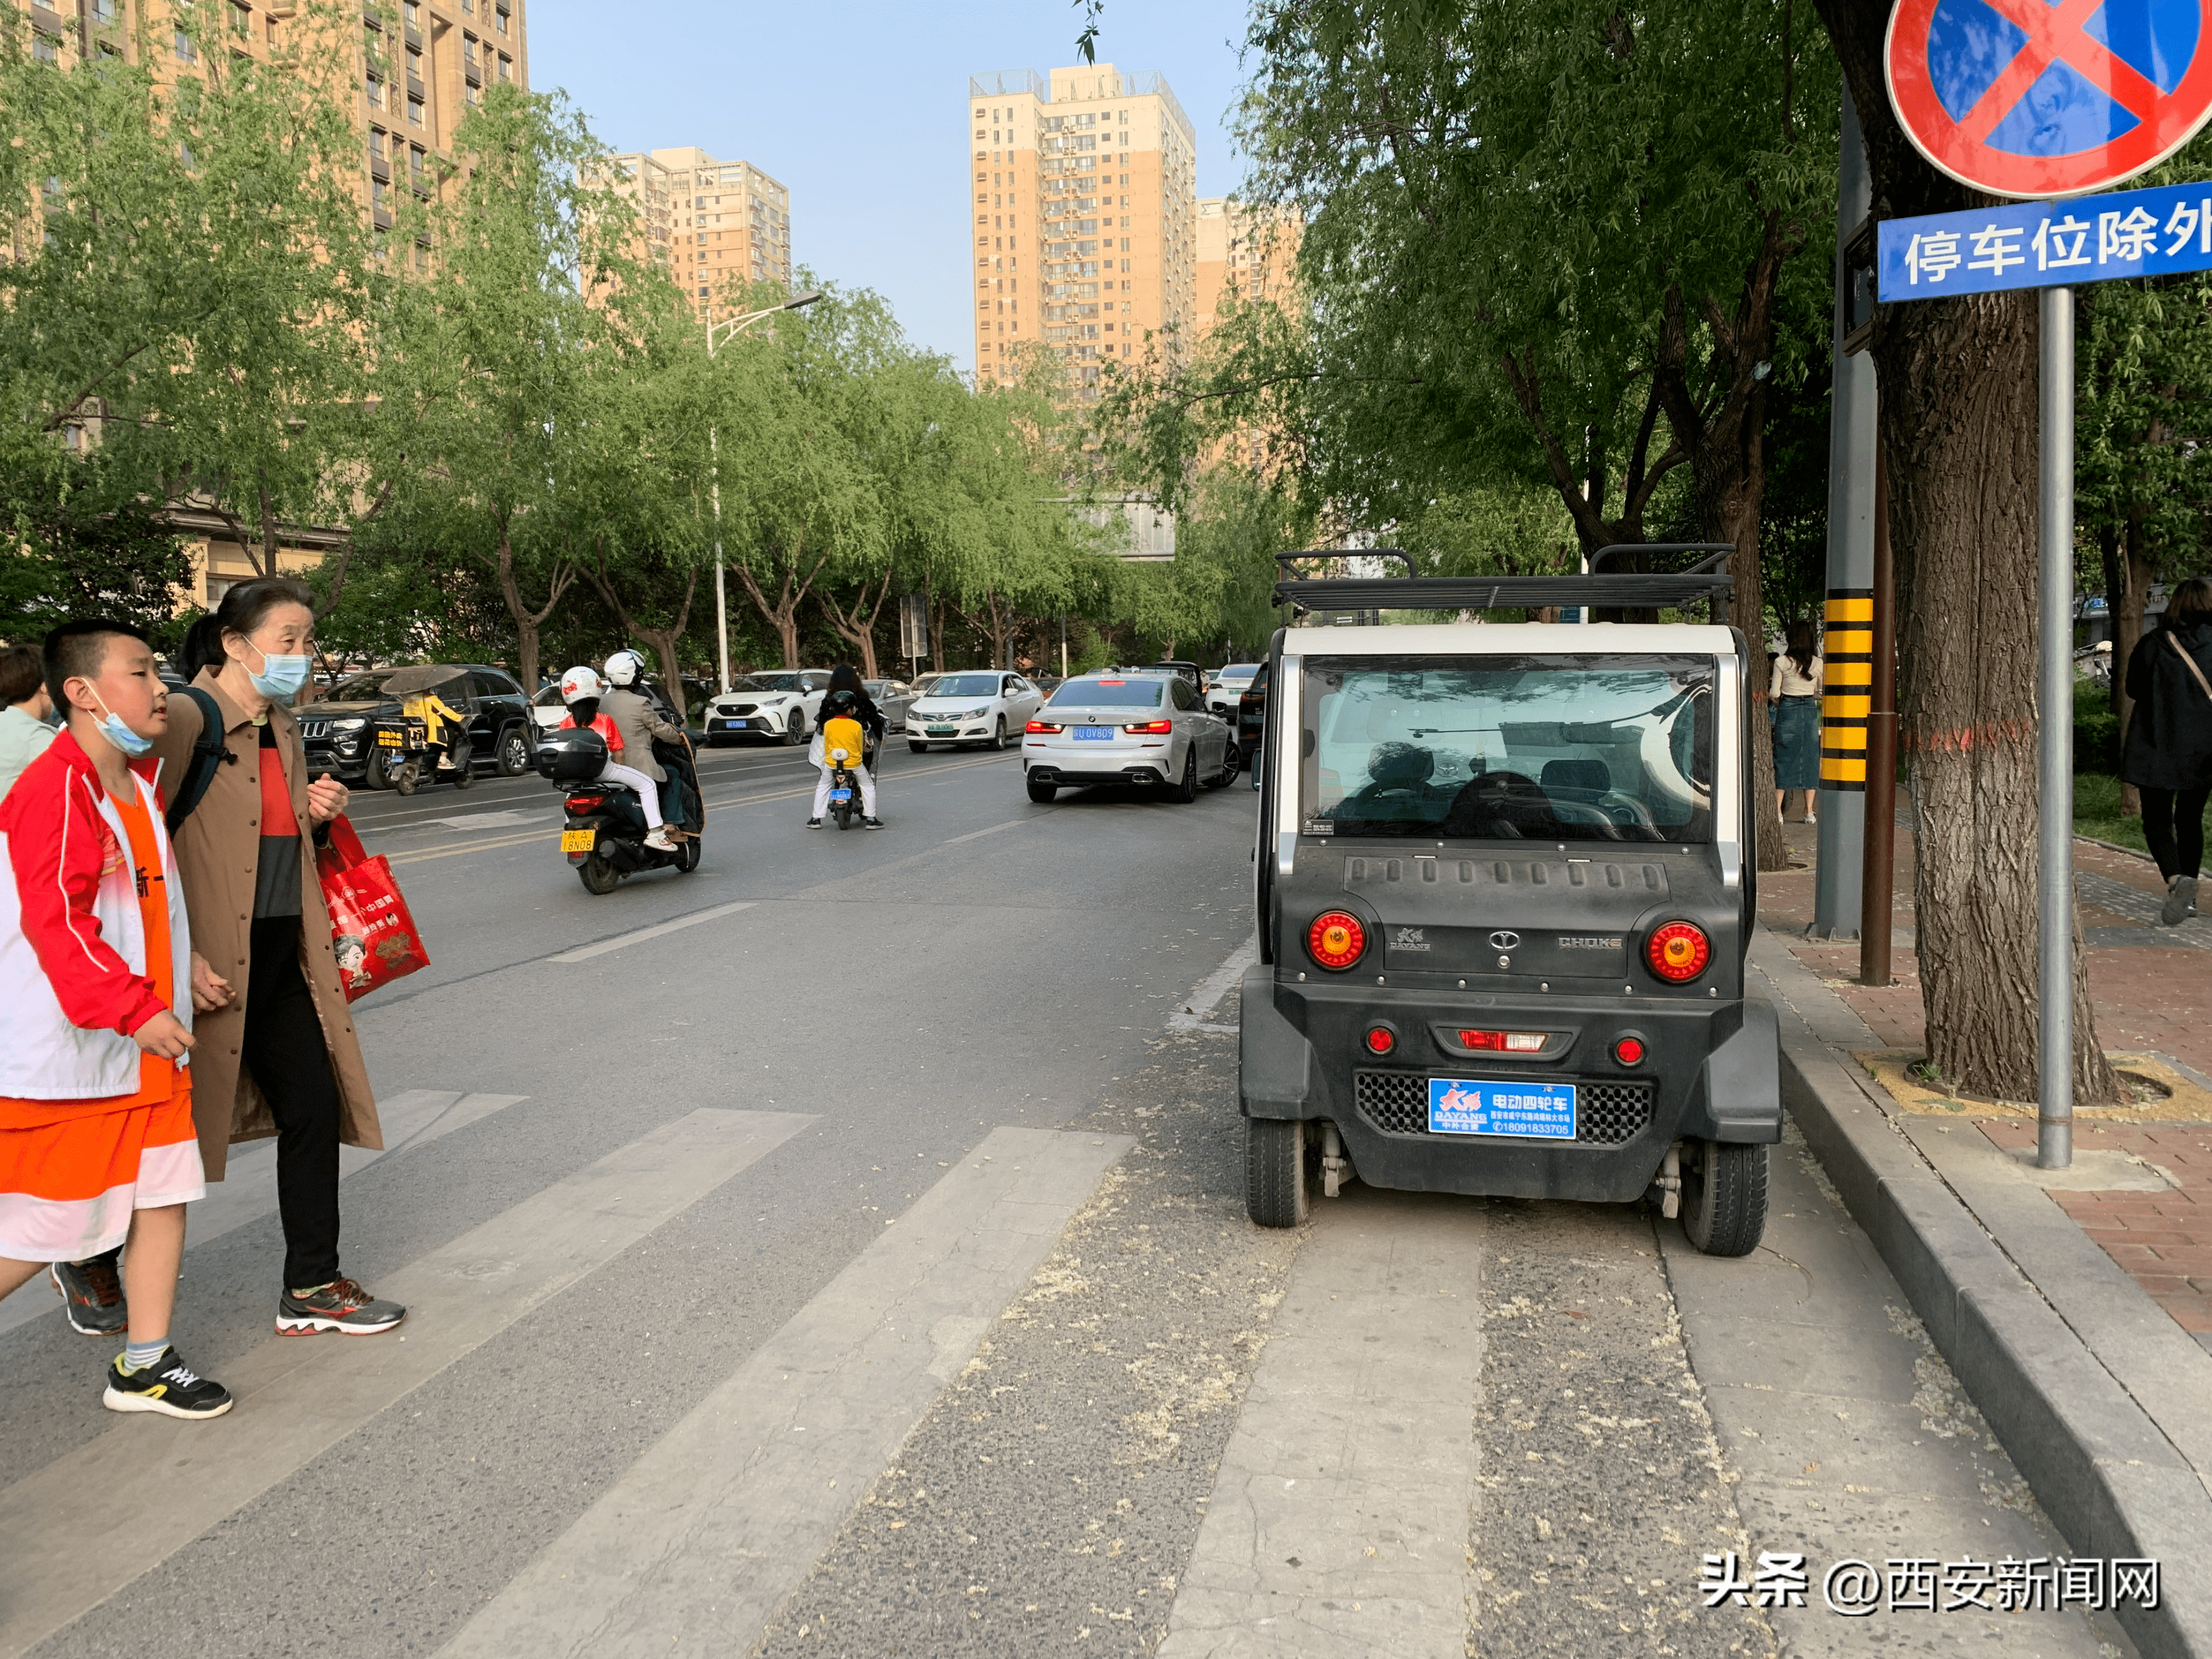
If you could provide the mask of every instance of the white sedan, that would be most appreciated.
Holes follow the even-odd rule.
[[[1033,802],[1049,803],[1060,787],[1098,784],[1141,785],[1181,802],[1194,799],[1200,787],[1224,787],[1237,776],[1241,762],[1230,723],[1206,711],[1195,688],[1180,676],[1109,671],[1065,681],[1026,730],[1022,757],[1028,795]]]
[[[1043,702],[1040,691],[1020,674],[1001,671],[968,671],[945,673],[908,708],[904,731],[913,752],[926,752],[936,744],[950,747],[979,744],[1004,748],[1020,742],[1025,727]]]
[[[767,671],[732,678],[731,690],[709,700],[703,713],[703,724],[709,745],[749,738],[770,738],[789,747],[805,741],[815,723],[830,678],[830,670]]]
[[[1235,725],[1242,693],[1249,689],[1261,665],[1247,663],[1226,665],[1210,676],[1204,692],[1204,698],[1208,710]]]

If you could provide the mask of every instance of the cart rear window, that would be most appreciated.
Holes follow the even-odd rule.
[[[1307,834],[1458,839],[1702,842],[1711,840],[1713,659],[1588,656],[1310,659],[1305,665],[1301,821]]]

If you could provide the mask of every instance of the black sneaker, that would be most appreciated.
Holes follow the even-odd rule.
[[[823,825],[823,819],[819,817],[808,818],[805,827],[811,830],[819,830]]]
[[[870,817],[863,819],[863,829],[869,830],[880,830],[886,826],[879,818]]]
[[[124,1332],[127,1323],[127,1308],[118,1268],[118,1252],[109,1252],[81,1263],[55,1262],[50,1267],[50,1279],[64,1302],[66,1315],[73,1330],[91,1336],[113,1336]]]
[[[226,1413],[234,1402],[232,1395],[221,1384],[200,1376],[187,1369],[172,1346],[151,1365],[127,1375],[122,1370],[123,1357],[119,1354],[107,1369],[103,1403],[108,1410],[121,1413],[156,1413],[185,1419],[212,1418]]]
[[[276,1328],[278,1334],[295,1335],[334,1331],[345,1334],[375,1334],[392,1328],[404,1320],[407,1310],[399,1304],[377,1299],[352,1279],[342,1278],[301,1295],[287,1290],[281,1297]]]

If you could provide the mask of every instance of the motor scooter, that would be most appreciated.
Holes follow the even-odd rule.
[[[701,862],[703,809],[688,745],[655,744],[655,754],[672,781],[662,788],[664,816],[675,846],[665,850],[646,844],[648,828],[636,790],[625,783],[599,778],[609,757],[605,740],[588,728],[557,730],[544,735],[535,757],[539,774],[563,790],[565,813],[561,848],[588,892],[599,896],[612,892],[626,876],[666,867],[688,874]]]

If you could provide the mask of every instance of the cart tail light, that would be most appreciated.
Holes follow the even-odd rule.
[[[1364,953],[1366,939],[1364,926],[1356,916],[1342,911],[1330,911],[1317,917],[1310,927],[1306,942],[1310,957],[1322,967],[1340,971],[1352,966]]]
[[[1645,954],[1648,965],[1659,978],[1676,984],[1692,980],[1704,971],[1711,960],[1711,944],[1706,933],[1690,922],[1675,921],[1654,930],[1646,943]]]
[[[1462,1046],[1472,1050],[1485,1050],[1511,1053],[1534,1053],[1541,1051],[1545,1040],[1545,1034],[1461,1029],[1457,1034]]]
[[[1377,1025],[1371,1028],[1365,1033],[1364,1044],[1369,1051],[1378,1055],[1389,1054],[1395,1047],[1395,1035],[1386,1026]]]
[[[605,803],[604,796],[598,794],[572,794],[566,798],[564,804],[569,813],[581,815],[592,813],[601,809]]]
[[[1638,1038],[1630,1036],[1621,1038],[1615,1043],[1613,1052],[1617,1061],[1625,1066],[1633,1066],[1640,1064],[1645,1057],[1646,1050],[1644,1043]]]
[[[1037,720],[1030,720],[1026,723],[1025,732],[1032,734],[1053,734],[1061,732],[1065,728],[1061,725],[1048,723]]]
[[[1130,734],[1167,734],[1173,731],[1173,721],[1167,720],[1158,720],[1154,721],[1127,725],[1123,729]]]

